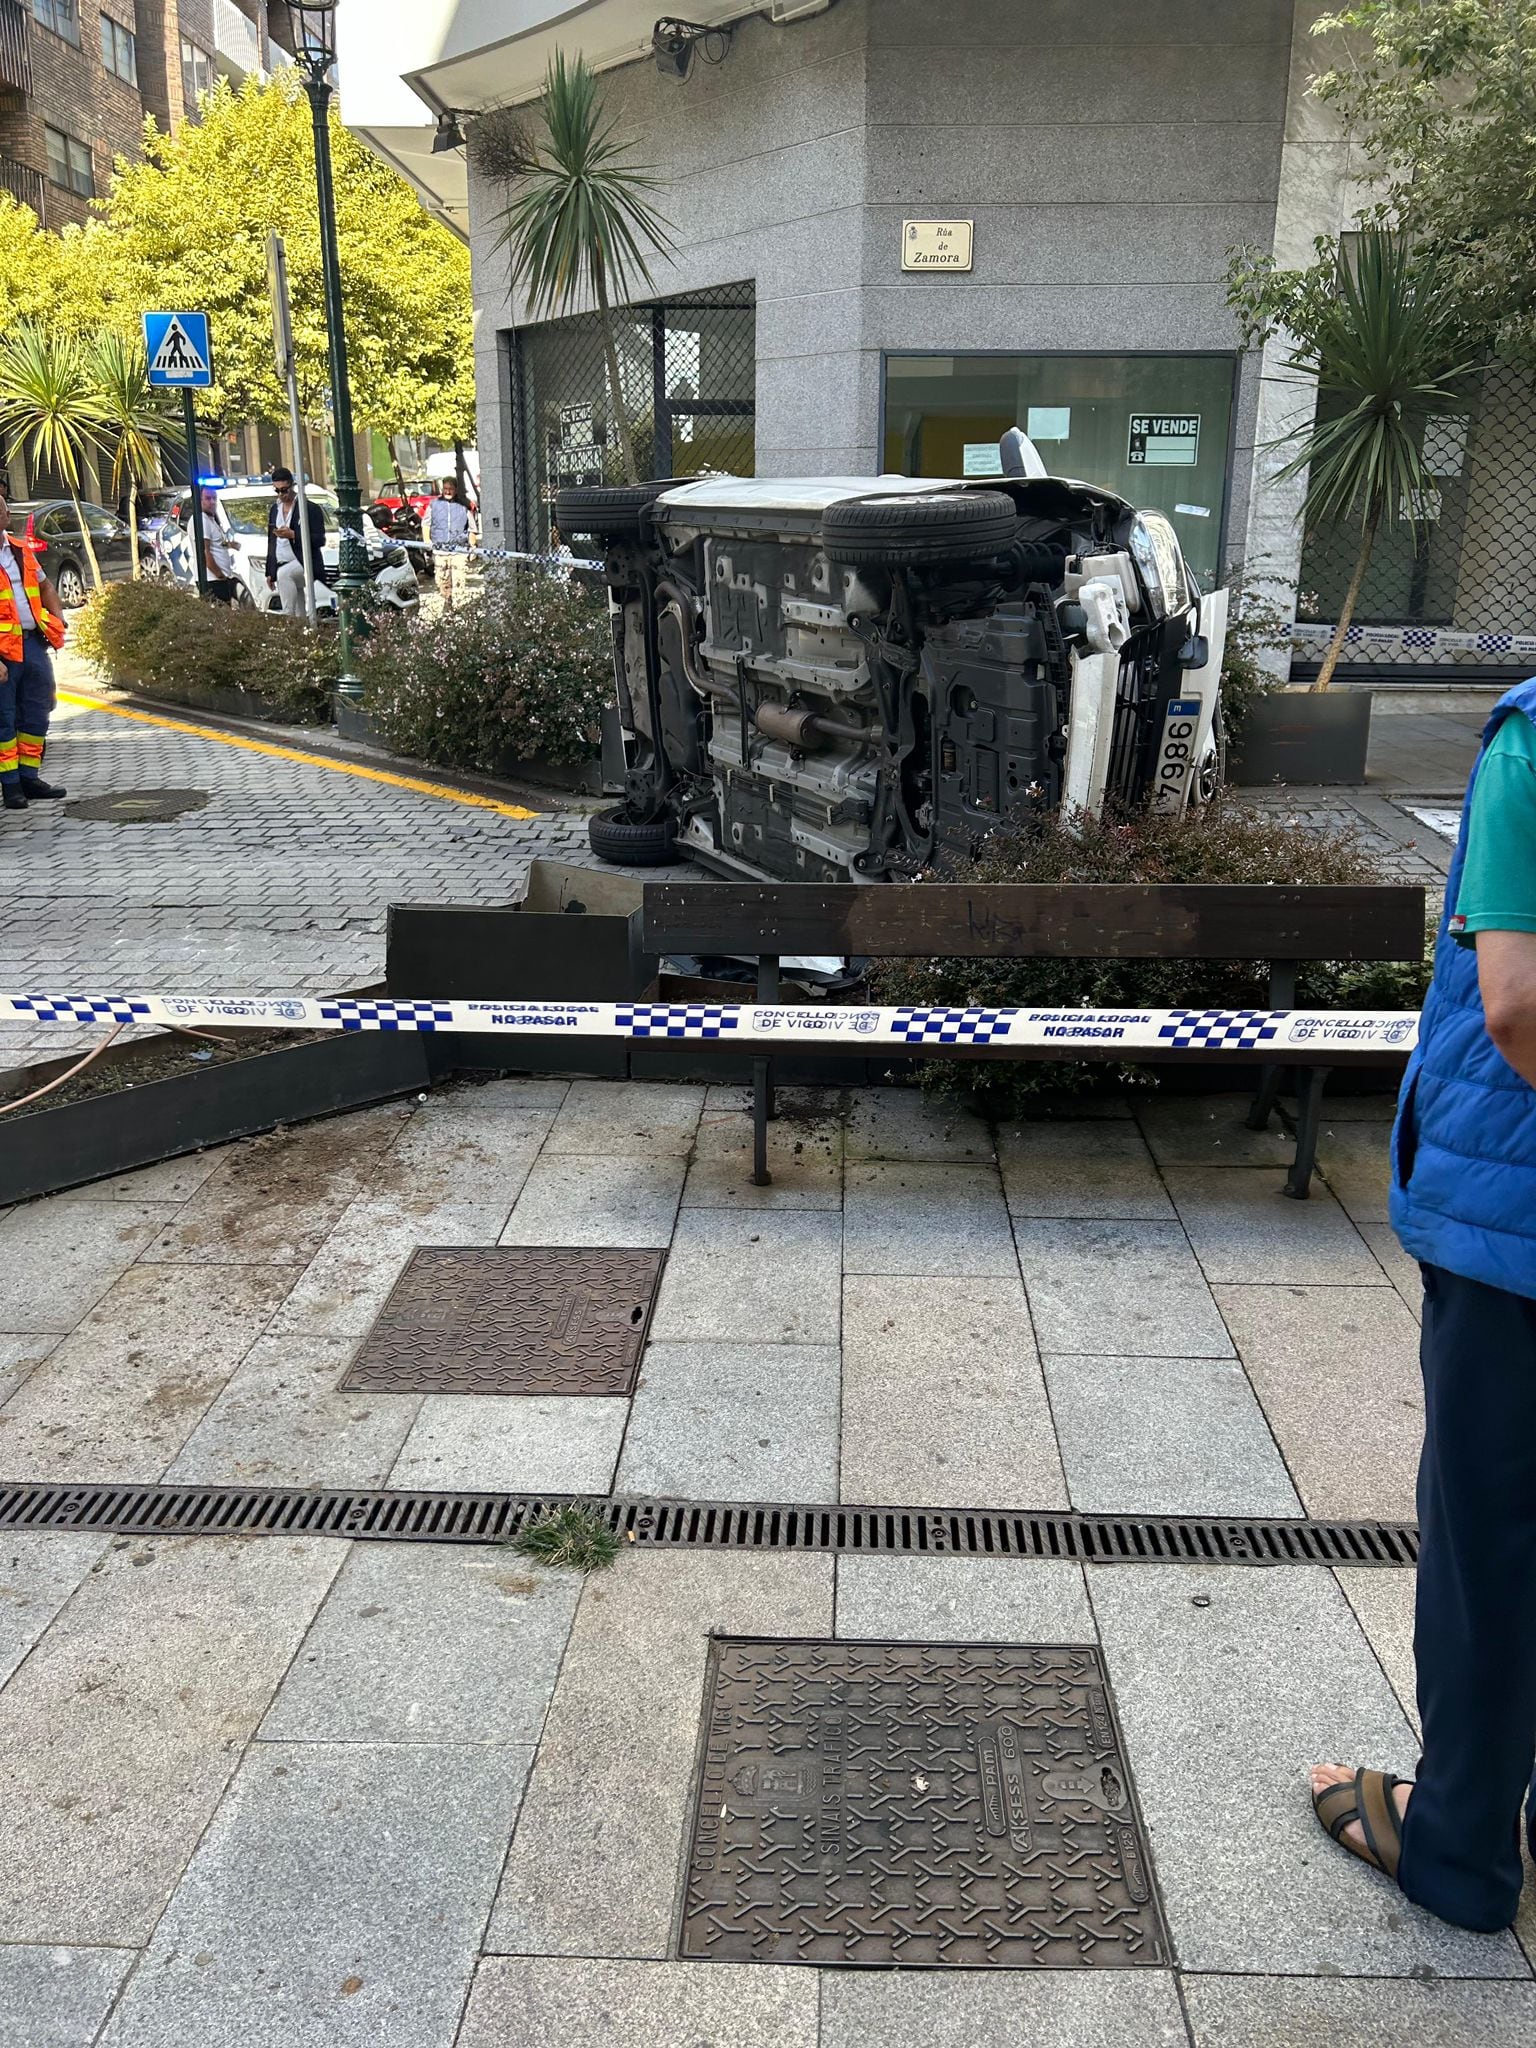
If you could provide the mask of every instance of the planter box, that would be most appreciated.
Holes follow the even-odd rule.
[[[497,760],[491,772],[497,779],[584,794],[601,794],[604,786],[600,765],[596,759],[572,765],[549,762],[541,756],[522,757],[509,753]],[[335,729],[343,739],[391,752],[390,744],[370,714],[356,701],[336,696],[333,701]],[[434,771],[434,764],[421,764],[423,775],[430,776]]]
[[[119,686],[150,702],[177,705],[194,710],[205,710],[215,715],[236,719],[277,723],[303,723],[296,711],[280,709],[261,696],[243,689],[210,686],[178,691],[157,686],[152,689],[135,678],[115,678]]]
[[[1293,785],[1362,784],[1365,780],[1372,702],[1371,693],[1354,690],[1320,693],[1282,689],[1255,699],[1233,751],[1229,774],[1238,785],[1257,786],[1278,782]]]
[[[428,1038],[413,1034],[351,1034],[252,1056],[202,1071],[144,1083],[15,1117],[0,1148],[0,1205],[20,1201],[261,1132],[424,1089],[429,1083]]]

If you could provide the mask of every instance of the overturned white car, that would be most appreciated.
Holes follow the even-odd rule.
[[[623,804],[592,819],[593,850],[616,863],[657,864],[686,854],[721,874],[814,882],[894,880],[962,862],[1008,815],[1030,810],[1095,814],[1109,800],[1181,810],[1211,793],[1221,768],[1220,680],[1227,593],[1200,596],[1169,522],[1087,483],[1047,477],[1032,446],[1016,433],[1004,438],[1004,476],[978,483],[904,478],[736,479],[561,490],[555,513],[562,536],[599,545],[614,606],[617,688],[629,759]]]

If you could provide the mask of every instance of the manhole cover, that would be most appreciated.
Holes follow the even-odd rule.
[[[408,1392],[622,1395],[631,1393],[665,1254],[652,1250],[510,1248],[417,1250],[413,1253],[342,1384],[345,1388]]]
[[[706,1746],[700,1767],[679,1943],[681,1957],[724,1961],[873,1966],[1067,1968],[1167,1965],[1170,1954],[1100,1656],[1096,1648],[720,1639],[713,1642],[705,1703]]]
[[[167,821],[205,806],[209,800],[209,793],[200,790],[168,788],[117,792],[69,803],[67,815],[80,820],[123,824]]]

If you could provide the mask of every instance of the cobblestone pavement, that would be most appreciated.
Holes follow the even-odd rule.
[[[1395,1570],[1055,1564],[981,1558],[632,1551],[588,1581],[493,1550],[295,1538],[121,1540],[41,1531],[0,1540],[0,2040],[8,2048],[636,2048],[1312,2048],[1523,2048],[1536,2034],[1536,1899],[1517,1940],[1444,1928],[1321,1839],[1306,1801],[1306,1763],[1330,1756],[1412,1771],[1411,1573]],[[900,1090],[785,1098],[768,1189],[750,1186],[742,1092],[685,1085],[501,1078],[288,1131],[16,1208],[0,1221],[0,1472],[15,1478],[583,1491],[1231,1516],[1408,1517],[1420,1421],[1416,1275],[1385,1229],[1387,1098],[1329,1103],[1314,1200],[1282,1199],[1283,1140],[1245,1130],[1238,1099],[1157,1096],[1004,1128]],[[1177,1968],[1027,1972],[869,1972],[677,1962],[671,1935],[711,1634],[1099,1644],[1105,1659],[1172,1937]],[[633,1400],[342,1392],[356,1346],[415,1244],[665,1246],[668,1264]]]

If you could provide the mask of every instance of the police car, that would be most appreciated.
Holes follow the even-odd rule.
[[[277,594],[266,586],[268,517],[274,496],[270,478],[202,479],[199,488],[216,496],[218,522],[234,556],[238,586],[237,603],[260,610],[277,608]],[[159,573],[168,580],[191,585],[197,581],[189,492],[182,488],[154,540]],[[326,526],[322,560],[328,575],[335,576],[339,560],[339,503],[333,490],[311,484],[306,487],[307,500],[321,509]],[[366,512],[363,516],[364,539],[371,565],[381,563],[388,544]],[[335,591],[317,579],[315,591],[317,610],[334,609]]]

